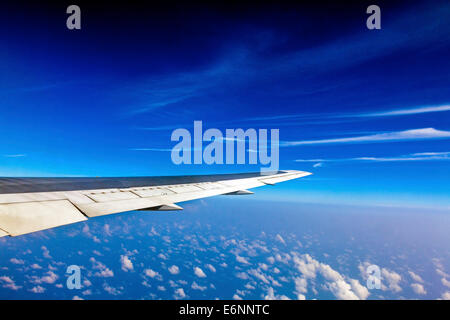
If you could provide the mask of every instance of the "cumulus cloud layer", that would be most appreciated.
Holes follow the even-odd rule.
[[[303,294],[307,292],[307,279],[315,279],[319,273],[326,281],[325,285],[333,294],[337,299],[350,300],[355,300],[366,299],[369,295],[368,289],[361,285],[358,280],[345,277],[328,265],[320,262],[311,257],[309,254],[304,254],[299,256],[295,254],[293,259],[296,266],[303,276],[303,278],[296,278],[296,286],[297,294],[301,298],[303,298]]]

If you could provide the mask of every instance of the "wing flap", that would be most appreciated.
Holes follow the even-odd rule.
[[[89,217],[94,217],[129,211],[137,210],[141,209],[146,208],[156,207],[164,204],[154,199],[146,198],[138,198],[140,199],[121,200],[106,202],[100,202],[88,204],[79,204],[75,203],[76,207],[85,214]]]
[[[164,204],[166,205],[162,205],[155,207],[140,209],[138,210],[143,211],[174,211],[183,210],[183,208],[175,204]]]
[[[144,188],[142,189],[132,189],[132,192],[136,194],[141,197],[148,197],[165,195],[170,194],[174,194],[174,192],[165,188]]]
[[[286,181],[288,180],[295,179],[310,175],[312,174],[308,172],[298,171],[287,171],[287,173],[283,175],[275,176],[270,176],[266,178],[260,178],[259,180],[265,184],[273,185],[273,184]]]
[[[122,191],[116,190],[118,191],[112,191],[103,193],[87,194],[87,196],[96,202],[105,202],[123,200],[135,199],[139,199],[139,196],[131,192],[127,191]]]
[[[244,190],[233,191],[235,192],[226,193],[225,195],[250,195],[255,193],[253,192],[248,190],[242,189]]]
[[[5,236],[10,235],[8,233],[0,229],[0,238]]]
[[[9,234],[15,236],[37,231],[86,220],[85,216],[77,210],[75,206],[71,204],[68,200],[57,200],[53,201],[32,202],[5,204],[0,205],[0,228]]]

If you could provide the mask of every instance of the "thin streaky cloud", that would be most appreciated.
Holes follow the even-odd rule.
[[[219,61],[199,70],[171,74],[161,77],[153,77],[135,85],[132,92],[142,100],[133,106],[127,106],[126,114],[133,116],[149,112],[165,107],[178,107],[190,99],[203,97],[223,91],[223,87],[241,88],[251,82],[266,78],[281,77],[290,77],[294,74],[324,73],[334,70],[344,69],[370,61],[405,49],[418,44],[425,46],[441,42],[446,35],[446,22],[435,18],[437,13],[441,14],[450,10],[449,6],[441,6],[438,13],[436,7],[423,7],[418,16],[417,9],[405,12],[395,20],[391,22],[385,33],[369,38],[359,33],[355,35],[345,36],[322,45],[315,46],[270,58],[258,56],[252,49],[243,43],[239,45],[239,49],[232,50]],[[418,24],[414,32],[399,38],[397,33],[388,30],[408,28],[411,23],[411,11],[418,18],[433,22],[428,25]],[[277,41],[269,41],[264,45],[268,47],[277,45]],[[429,28],[433,28],[434,32],[430,33]]]
[[[439,112],[450,111],[450,106],[448,103],[447,105],[429,106],[425,106],[413,108],[406,109],[394,110],[383,112],[378,112],[363,114],[359,115],[362,117],[379,117],[392,116],[407,115],[418,114],[434,112]]]
[[[238,118],[231,121],[227,121],[215,122],[215,124],[221,124],[250,121],[258,122],[265,121],[276,121],[291,120],[296,122],[282,122],[276,123],[270,122],[266,125],[273,125],[284,126],[304,124],[324,124],[348,122],[355,121],[360,121],[357,119],[395,116],[419,114],[437,112],[441,112],[450,111],[450,104],[445,105],[423,106],[405,109],[392,110],[376,112],[354,114],[356,113],[340,114],[335,113],[319,114],[298,114],[274,115],[246,118],[239,120]],[[141,130],[158,131],[173,130],[174,125],[168,125],[166,126],[145,127],[137,128]],[[176,127],[189,127],[193,124],[185,124],[183,125],[179,125]],[[337,119],[335,120],[324,120],[326,119]]]
[[[352,137],[328,139],[298,141],[287,141],[280,143],[280,146],[288,147],[291,146],[307,145],[330,144],[355,143],[366,143],[385,142],[432,139],[443,139],[450,138],[450,131],[437,130],[433,128],[424,128],[420,129],[415,129],[393,132],[387,132],[370,135]]]
[[[368,161],[391,162],[394,161],[419,161],[440,160],[450,160],[450,158],[446,156],[431,156],[427,157],[423,156],[425,157],[391,157],[380,158],[376,157],[366,157],[356,158],[353,160]]]
[[[298,159],[293,161],[298,162],[312,162],[316,163],[329,162],[338,162],[359,161],[366,162],[364,161],[375,162],[385,162],[408,161],[435,161],[450,160],[450,152],[430,152],[428,153],[416,153],[405,155],[393,157],[357,157],[353,158],[333,159]]]
[[[172,151],[172,149],[166,148],[131,148],[128,150],[133,151],[147,151],[164,152],[168,152]]]
[[[187,148],[175,147],[175,146],[172,148],[131,148],[128,150],[133,151],[144,151],[163,152],[182,151],[198,151],[198,150],[202,151],[202,149],[196,148]]]
[[[450,155],[450,152],[425,152],[421,153],[417,153],[411,154],[414,156],[433,156],[446,155]]]
[[[446,105],[423,106],[411,108],[404,109],[390,110],[377,112],[361,113],[358,114],[354,113],[348,113],[338,114],[334,113],[322,114],[299,114],[277,115],[248,118],[245,120],[252,121],[277,120],[309,120],[332,119],[355,118],[387,117],[392,116],[410,115],[437,112],[441,112],[450,111],[450,104],[444,104]]]
[[[11,158],[26,157],[26,154],[5,154],[7,155],[3,155],[3,157]]]

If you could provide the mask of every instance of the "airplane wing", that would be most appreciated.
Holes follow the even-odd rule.
[[[230,194],[228,195],[252,194],[248,189],[277,183],[310,175],[309,171],[277,171],[269,175],[254,173],[184,176],[148,177],[106,178],[0,178],[0,237],[7,236],[16,236],[86,220],[94,217],[128,211],[139,210],[155,210],[162,211],[183,209],[175,203],[218,195]]]

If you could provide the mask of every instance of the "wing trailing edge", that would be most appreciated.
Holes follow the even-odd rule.
[[[0,237],[7,236],[16,236],[82,221],[95,217],[122,212],[138,210],[163,211],[182,210],[176,203],[219,195],[231,195],[253,194],[248,189],[277,183],[310,175],[308,171],[281,171],[268,175],[262,175],[258,173],[212,175],[194,176],[170,177],[94,178],[0,178]]]

